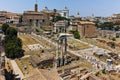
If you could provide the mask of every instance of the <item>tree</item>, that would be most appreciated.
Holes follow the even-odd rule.
[[[21,39],[17,37],[17,30],[16,29],[12,27],[8,27],[6,30],[5,43],[5,51],[6,57],[11,58],[16,58],[23,55],[23,54],[22,51],[23,53],[22,47],[22,43]]]
[[[7,27],[6,34],[7,35],[10,37],[15,37],[13,36],[17,37],[17,30],[15,28],[11,27],[9,27],[8,29]]]
[[[76,31],[74,32],[74,36],[76,39],[80,39],[80,35],[78,31]]]
[[[36,32],[41,32],[37,29],[35,29]]]
[[[58,12],[57,11],[57,9],[53,9],[54,13]]]
[[[103,22],[105,23],[101,23],[99,27],[106,30],[112,30],[114,25],[112,22]]]
[[[7,28],[9,28],[9,25],[6,23],[2,25],[2,30],[4,33],[5,35],[6,33]]]
[[[115,43],[113,42],[109,42],[106,44],[112,48],[115,48]]]
[[[98,76],[100,74],[99,70],[98,73],[97,71],[95,75]]]
[[[7,36],[6,35],[5,40],[6,45],[8,43],[13,43],[11,42],[17,43],[15,44],[22,48],[22,42],[20,38],[13,36],[15,37],[11,37]]]
[[[5,45],[5,52],[7,57],[10,58],[15,58],[20,56],[22,52],[22,43],[20,39],[16,37],[10,39],[6,39],[8,40],[4,42],[6,42]],[[8,38],[9,38],[9,37],[8,36]]]
[[[69,22],[70,22],[70,19],[69,19],[65,17],[57,16],[53,18],[52,21],[52,22],[56,22],[61,20],[65,20]]]
[[[120,22],[115,22],[114,25],[120,25]]]
[[[53,18],[52,17],[52,22],[55,22],[55,20],[57,9],[53,9],[53,13],[54,12],[52,16]]]
[[[120,29],[119,25],[118,27],[117,25],[115,28],[115,31],[119,31]]]
[[[102,72],[104,74],[106,74],[106,69],[103,69]]]
[[[80,35],[78,31],[70,31],[74,36],[74,38],[79,39],[80,39]]]
[[[114,41],[116,41],[116,38],[114,37],[111,39]]]
[[[100,22],[98,18],[95,22],[95,26],[99,28],[99,22]]]
[[[13,42],[11,43],[7,43],[5,46],[5,52],[7,57],[10,58],[14,58],[19,57],[22,52],[22,49],[17,45],[18,44]]]

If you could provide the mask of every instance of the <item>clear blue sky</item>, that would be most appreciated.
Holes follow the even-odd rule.
[[[62,9],[66,6],[68,7],[70,11],[70,15],[74,15],[78,12],[80,12],[80,15],[83,16],[91,16],[93,14],[96,16],[110,16],[115,13],[120,13],[120,0],[38,0],[39,7],[39,11],[41,10],[46,6],[50,9],[54,9],[54,8],[58,9]],[[13,12],[24,13],[22,12],[28,10],[32,10],[34,9],[34,5],[36,1],[37,0],[0,0],[0,10],[5,10]]]

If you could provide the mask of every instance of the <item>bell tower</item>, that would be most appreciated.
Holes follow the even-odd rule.
[[[36,1],[36,3],[34,7],[35,12],[38,12],[38,7],[37,0]]]

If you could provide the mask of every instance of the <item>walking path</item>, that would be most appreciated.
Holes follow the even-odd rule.
[[[30,57],[30,55],[26,55],[21,58],[26,58]]]
[[[22,79],[21,80],[25,77],[24,76],[22,72],[15,61],[16,60],[10,60],[11,64],[13,68],[14,74],[19,76],[15,77],[18,78]]]

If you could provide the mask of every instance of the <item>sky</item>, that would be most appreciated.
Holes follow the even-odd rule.
[[[46,5],[49,9],[59,9],[57,10],[61,9],[65,9],[64,8],[66,5],[70,11],[70,15],[76,15],[79,11],[81,17],[82,16],[92,16],[93,13],[96,16],[112,16],[110,15],[120,13],[120,0],[38,0],[37,2],[39,6],[39,11],[43,9]],[[22,13],[27,10],[34,10],[34,5],[36,2],[36,0],[0,0],[0,11],[3,10],[7,11],[12,12]]]

